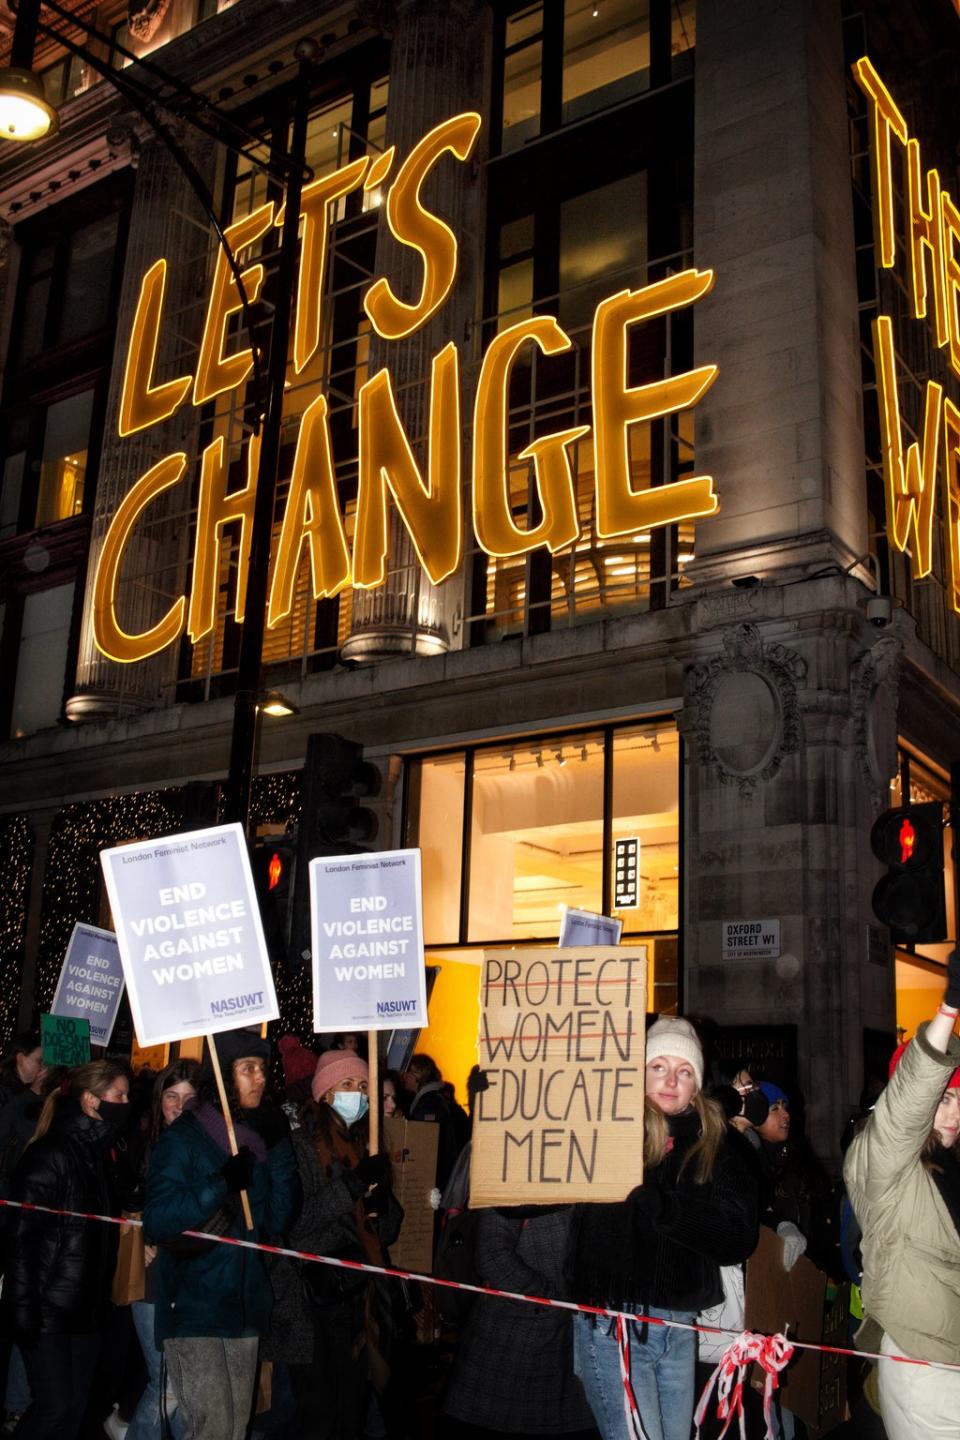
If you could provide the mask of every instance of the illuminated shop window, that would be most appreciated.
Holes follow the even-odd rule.
[[[647,1009],[676,1014],[679,1000],[679,735],[671,720],[629,726],[534,736],[417,758],[407,765],[405,843],[421,847],[427,963],[441,968],[429,1005],[430,1024],[422,1043],[459,1088],[475,1062],[480,955],[485,947],[557,944],[564,905],[618,915],[624,923],[623,943],[646,944],[649,959]],[[630,837],[640,839],[639,908],[616,912],[609,907],[614,841]]]
[[[543,5],[528,7],[506,18],[503,58],[502,147],[504,151],[513,150],[540,133]]]

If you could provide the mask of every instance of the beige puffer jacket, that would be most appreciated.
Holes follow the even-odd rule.
[[[960,1061],[960,1041],[953,1035],[946,1055],[928,1044],[924,1024],[909,1045],[864,1130],[852,1141],[843,1170],[850,1199],[862,1230],[864,1323],[855,1337],[861,1348],[877,1351],[882,1332],[886,1332],[905,1354],[923,1360],[960,1363],[960,1235],[930,1172],[925,1169],[920,1158],[948,1078]]]

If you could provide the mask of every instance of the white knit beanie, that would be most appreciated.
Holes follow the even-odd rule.
[[[653,1059],[664,1056],[675,1057],[687,1061],[694,1069],[698,1089],[702,1089],[703,1084],[704,1062],[701,1044],[691,1023],[682,1017],[667,1016],[659,1019],[648,1029],[646,1036],[645,1064],[649,1064]]]

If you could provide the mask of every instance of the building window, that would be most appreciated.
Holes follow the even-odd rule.
[[[36,359],[41,351],[82,339],[103,329],[109,322],[116,285],[120,214],[113,210],[58,233],[55,223],[35,232],[36,242],[24,247],[29,257],[21,287],[12,348],[20,364]],[[52,228],[54,236],[46,238]]]
[[[687,73],[695,42],[695,0],[562,0],[551,0],[548,4],[516,6],[502,16],[498,37],[498,69],[500,88],[500,152],[506,154],[518,150],[532,140],[636,97],[646,90]]]
[[[535,736],[412,759],[407,768],[405,843],[421,847],[427,963],[440,971],[429,1004],[430,1026],[423,1043],[449,1079],[461,1087],[476,1058],[480,961],[484,948],[557,945],[565,906],[616,915],[624,922],[622,943],[646,946],[648,962],[647,1008],[658,1013],[676,1013],[678,1006],[679,831],[680,737],[671,720]],[[629,836],[640,839],[640,889],[638,909],[617,912],[610,906],[615,841]]]
[[[17,738],[55,725],[61,712],[75,588],[72,583],[28,594],[24,600],[10,733]]]
[[[93,390],[87,390],[51,405],[46,410],[39,490],[35,520],[36,526],[44,526],[81,513],[94,397]]]

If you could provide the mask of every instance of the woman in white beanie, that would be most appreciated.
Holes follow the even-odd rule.
[[[692,1024],[680,1017],[663,1017],[647,1031],[643,1183],[622,1202],[581,1207],[574,1254],[575,1297],[579,1301],[650,1317],[692,1324],[699,1310],[722,1299],[718,1267],[743,1261],[754,1251],[757,1237],[757,1186],[738,1150],[728,1142],[726,1120],[718,1104],[702,1094],[703,1053]],[[632,1386],[647,1440],[688,1440],[693,1422],[696,1339],[694,1331],[637,1321],[630,1323],[630,1366]],[[626,1440],[629,1433],[614,1320],[580,1314],[575,1317],[575,1363],[603,1440]]]

